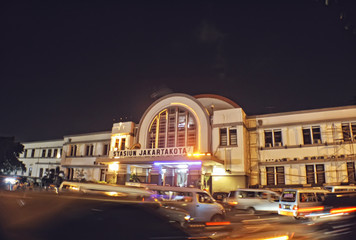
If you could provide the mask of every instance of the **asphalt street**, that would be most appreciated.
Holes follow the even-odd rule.
[[[205,237],[209,239],[265,239],[282,236],[286,239],[355,239],[355,230],[347,233],[343,230],[337,233],[320,229],[318,225],[306,220],[296,220],[289,217],[266,213],[247,214],[243,211],[235,212],[228,212],[226,220],[231,222],[229,226],[180,229],[164,220],[149,208],[144,207],[142,202],[106,199],[96,200],[91,197],[85,196],[77,197],[73,196],[61,197],[52,192],[32,192],[28,191],[18,192],[0,191],[0,239],[13,240],[34,239],[38,240],[45,239],[97,239],[105,236],[111,239],[186,239],[191,236],[201,239]]]

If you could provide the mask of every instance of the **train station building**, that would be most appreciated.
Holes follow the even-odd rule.
[[[123,184],[134,182],[175,186],[192,186],[207,189],[212,192],[221,191],[228,191],[239,188],[252,187],[319,186],[330,184],[355,184],[356,106],[349,106],[249,116],[244,111],[238,104],[222,96],[207,94],[192,96],[185,94],[169,94],[155,101],[143,114],[139,122],[122,122],[114,123],[111,131],[69,136],[64,136],[63,141],[60,167],[67,179],[76,180],[100,181]],[[29,154],[19,157],[25,164],[31,161]],[[26,151],[32,151],[33,143],[24,143]]]

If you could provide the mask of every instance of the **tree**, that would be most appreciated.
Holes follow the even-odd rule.
[[[23,152],[24,148],[24,147],[21,143],[17,142],[15,142],[15,138],[13,137],[0,137],[0,172],[2,173],[9,174],[17,170],[27,171],[26,170],[26,168],[23,162],[19,161],[18,156],[19,158],[19,154]]]

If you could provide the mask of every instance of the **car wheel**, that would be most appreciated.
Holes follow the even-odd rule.
[[[249,207],[247,210],[247,213],[250,214],[255,214],[255,209],[253,207]]]
[[[211,218],[211,222],[220,222],[224,220],[223,216],[219,214],[216,215],[215,215]]]

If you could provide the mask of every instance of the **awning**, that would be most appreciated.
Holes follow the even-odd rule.
[[[108,166],[106,165],[62,165],[62,167],[67,168],[96,168],[103,169],[107,169]]]
[[[139,157],[117,158],[101,158],[96,160],[97,164],[98,163],[108,164],[114,162],[118,162],[121,164],[153,164],[159,162],[163,162],[167,163],[172,162],[194,162],[201,161],[203,166],[204,165],[219,165],[224,164],[224,161],[217,158],[213,156],[201,156],[197,157],[179,156],[160,156],[156,157]]]

